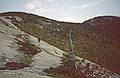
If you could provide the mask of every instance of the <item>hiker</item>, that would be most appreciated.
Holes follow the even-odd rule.
[[[41,40],[39,36],[38,40],[38,44],[40,47],[40,42]]]
[[[40,43],[40,38],[38,38],[38,43]]]

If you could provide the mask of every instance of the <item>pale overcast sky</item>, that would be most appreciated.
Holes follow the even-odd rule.
[[[0,0],[0,12],[15,11],[19,11],[33,13],[38,15],[47,17],[53,19],[62,21],[77,22],[82,22],[88,19],[98,16],[103,16],[107,15],[112,16],[120,16],[120,0]]]

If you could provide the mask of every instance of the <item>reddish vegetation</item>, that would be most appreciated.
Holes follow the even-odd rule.
[[[30,54],[35,55],[35,54],[40,52],[41,50],[41,49],[33,44],[27,43],[28,42],[23,42],[17,39],[15,40],[19,41],[16,43],[23,46],[18,49],[25,54]]]
[[[4,69],[13,70],[22,69],[23,68],[29,66],[22,63],[14,62],[7,62],[5,65],[6,68]]]
[[[74,61],[70,60],[63,63],[65,64],[62,66],[60,66],[56,68],[51,68],[47,70],[45,70],[46,72],[54,75],[56,74],[61,75],[67,76],[69,78],[87,78],[84,73],[83,74],[79,67],[77,70],[75,66],[75,61],[73,60]],[[90,78],[90,77],[89,76],[89,78]]]

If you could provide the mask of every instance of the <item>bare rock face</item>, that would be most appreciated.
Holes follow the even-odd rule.
[[[49,76],[47,76],[48,74],[42,71],[46,68],[52,67],[56,67],[60,65],[61,61],[62,54],[65,52],[61,50],[43,41],[42,40],[39,44],[37,38],[30,35],[16,28],[12,27],[10,27],[4,23],[3,24],[3,20],[1,21],[0,22],[0,78],[53,78]],[[22,36],[22,37],[19,36],[20,37],[16,36],[19,34],[24,34],[26,34],[30,36],[28,37],[29,41],[26,41],[26,38],[24,38],[23,35]],[[21,48],[22,46],[22,50],[18,50]],[[8,24],[10,24],[10,20],[9,23],[5,22]],[[19,40],[19,44],[18,42]]]

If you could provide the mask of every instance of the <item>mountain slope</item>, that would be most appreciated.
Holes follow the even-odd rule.
[[[1,13],[0,16],[1,16],[7,19],[11,20],[12,23],[19,28],[25,32],[30,34],[36,37],[38,37],[51,44],[65,51],[71,50],[70,49],[68,33],[69,34],[71,30],[72,32],[72,36],[74,48],[74,53],[79,56],[87,59],[97,63],[110,70],[113,72],[120,74],[120,65],[119,59],[120,60],[120,38],[120,27],[119,29],[120,23],[120,17],[112,16],[103,16],[94,18],[86,21],[82,23],[74,23],[62,22],[53,20],[39,16],[31,14],[15,12],[9,12],[7,13]]]
[[[20,30],[8,20],[1,18],[0,25],[0,45],[0,73],[0,78],[27,78],[25,77],[34,78],[54,78],[50,76],[48,76],[49,74],[45,72],[44,72],[47,68],[49,71],[49,68],[54,68],[56,69],[58,67],[65,66],[70,67],[66,65],[68,64],[62,64],[62,57],[64,57],[63,54],[69,54],[41,40],[39,44],[37,38],[30,35]],[[90,61],[84,59],[76,56],[76,59],[77,61],[74,60],[76,68],[72,67],[73,70],[80,70],[78,71],[83,73],[84,77],[85,76],[88,78],[92,77],[99,78],[105,78],[103,77],[110,78],[119,78],[120,76],[116,74],[111,72],[112,71],[107,70],[99,65]],[[36,48],[33,50],[38,51],[40,47],[41,51],[36,53],[35,54],[31,53],[33,48],[30,45],[31,44]],[[19,43],[25,44],[25,43],[29,44],[28,43],[30,44],[25,46],[24,46]],[[90,69],[89,72],[87,72],[86,73],[86,68]],[[27,51],[26,48],[30,49],[30,53],[28,49]],[[31,60],[31,62],[29,63],[27,62]],[[29,40],[29,42],[28,42],[25,40]],[[32,57],[30,58],[28,60],[28,57]],[[23,66],[26,64],[27,64],[27,66]],[[67,60],[70,60],[71,56],[70,58]],[[56,74],[58,72],[57,70]],[[66,73],[65,71],[64,75]],[[78,77],[74,77],[77,78],[79,78]],[[27,36],[28,38],[25,37]],[[22,68],[21,66],[22,63]],[[78,76],[80,77],[81,75]],[[89,63],[89,67],[88,65]],[[68,70],[67,68],[66,70]],[[87,69],[87,71],[89,70]],[[24,50],[21,50],[22,49]],[[36,49],[38,50],[35,50]],[[94,72],[91,72],[92,71]]]

